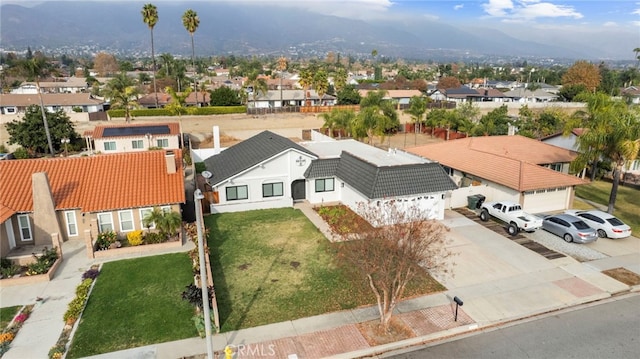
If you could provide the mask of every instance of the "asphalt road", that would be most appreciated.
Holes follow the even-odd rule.
[[[399,352],[389,353],[382,357],[400,359],[443,358],[452,359],[477,358],[577,358],[582,359],[599,358],[614,358],[618,359],[637,358],[640,354],[640,294],[637,293],[576,310],[562,312],[522,323],[499,328],[442,344],[423,346]]]

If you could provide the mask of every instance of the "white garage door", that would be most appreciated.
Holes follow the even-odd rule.
[[[570,187],[565,187],[563,188],[556,188],[544,190],[531,191],[525,192],[524,198],[523,209],[528,212],[533,213],[542,213],[554,211],[558,211],[567,209],[567,205]]]

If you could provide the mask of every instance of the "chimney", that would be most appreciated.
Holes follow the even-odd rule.
[[[61,234],[61,228],[58,221],[55,210],[55,205],[50,186],[47,174],[43,172],[32,174],[33,211],[33,219],[34,227],[33,236],[35,245],[51,245],[51,235],[55,233]]]
[[[220,153],[220,139],[219,126],[213,126],[213,139],[214,151],[214,155],[216,155]]]
[[[176,173],[177,169],[176,168],[176,164],[175,155],[173,151],[167,151],[165,154],[165,159],[167,171],[167,174],[172,174]]]

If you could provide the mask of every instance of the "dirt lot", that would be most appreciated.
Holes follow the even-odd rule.
[[[221,146],[227,147],[252,136],[264,130],[269,130],[297,141],[302,140],[302,129],[318,129],[323,125],[324,121],[320,115],[308,114],[288,114],[253,116],[242,114],[235,114],[231,115],[201,116],[183,116],[181,121],[183,132],[191,135],[193,148],[213,148],[212,137],[213,126],[219,126],[221,135]],[[381,143],[379,138],[375,138],[372,144],[382,148],[404,148],[439,141],[426,134],[406,134],[402,133],[387,138]],[[111,121],[79,122],[75,123],[76,132],[81,135],[88,130],[92,130],[97,124],[105,124],[109,125],[124,124],[124,119],[116,119]],[[155,123],[180,121],[177,117],[141,117],[132,121],[132,123]],[[8,134],[3,124],[0,128],[0,142],[5,144],[8,139]],[[410,121],[407,115],[401,114],[401,124]],[[13,150],[17,146],[11,146]]]

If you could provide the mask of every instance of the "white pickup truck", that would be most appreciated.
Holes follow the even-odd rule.
[[[507,230],[509,234],[513,236],[519,233],[519,231],[524,231],[531,232],[541,227],[542,227],[542,219],[523,211],[521,205],[514,202],[500,201],[498,202],[490,202],[482,203],[480,210],[480,217],[482,221],[488,221],[490,216],[498,219],[507,224]]]

